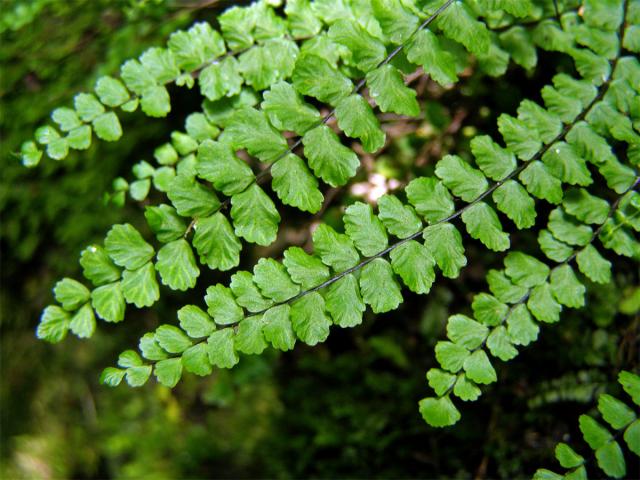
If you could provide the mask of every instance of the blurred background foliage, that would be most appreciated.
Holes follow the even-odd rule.
[[[48,161],[32,172],[22,168],[14,152],[56,106],[69,103],[75,93],[91,87],[99,75],[116,72],[123,60],[136,56],[151,44],[163,44],[169,33],[199,18],[214,22],[216,14],[232,2],[197,0],[2,0],[0,15],[0,120],[2,179],[0,187],[1,295],[0,478],[336,478],[511,478],[528,476],[539,466],[550,466],[554,444],[577,437],[577,415],[593,410],[595,396],[606,388],[616,395],[615,376],[620,369],[638,369],[639,290],[637,266],[618,262],[614,284],[591,289],[588,308],[567,313],[560,324],[545,327],[540,340],[507,365],[498,365],[499,383],[485,390],[481,400],[465,407],[463,419],[454,429],[430,429],[418,415],[417,402],[427,388],[424,372],[434,364],[433,349],[448,315],[469,304],[472,293],[484,290],[485,271],[499,265],[497,255],[469,249],[470,266],[457,281],[443,281],[425,298],[405,292],[406,300],[395,313],[369,317],[355,330],[335,330],[327,343],[314,348],[301,346],[288,353],[244,358],[234,371],[218,371],[206,379],[189,376],[173,391],[152,382],[142,389],[107,388],[97,383],[99,372],[142,332],[175,315],[176,306],[200,298],[167,297],[152,310],[137,311],[118,327],[102,323],[91,343],[73,338],[54,346],[35,340],[34,331],[40,311],[51,299],[55,279],[79,274],[78,252],[91,242],[100,240],[110,225],[124,219],[139,224],[144,209],[138,204],[119,209],[102,201],[117,175],[128,177],[132,164],[151,155],[202,101],[185,88],[172,91],[173,114],[166,120],[150,120],[134,114],[125,117],[125,139],[115,144],[100,142],[60,164]],[[322,219],[338,222],[344,205],[361,198],[373,200],[389,189],[400,189],[414,177],[432,171],[435,159],[450,151],[465,153],[469,138],[479,131],[493,134],[498,113],[512,113],[521,97],[534,95],[558,68],[569,68],[561,58],[552,58],[527,73],[515,68],[496,81],[470,67],[455,90],[444,90],[421,76],[415,77],[426,115],[418,121],[381,117],[392,143],[377,159],[362,155],[364,167],[351,188],[332,191]],[[282,243],[250,254],[277,256],[286,243],[306,244],[312,227],[297,211],[284,209]],[[534,245],[533,234],[511,232],[519,246]]]

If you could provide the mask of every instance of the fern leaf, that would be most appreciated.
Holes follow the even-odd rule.
[[[332,318],[334,323],[343,328],[353,327],[362,323],[362,315],[365,310],[365,304],[362,298],[359,285],[354,275],[348,274],[343,277],[329,286],[325,294],[325,305]]]
[[[207,312],[214,320],[217,325],[227,325],[239,323],[243,318],[243,311],[238,305],[230,289],[221,284],[213,286],[209,287],[206,292],[205,301],[208,307]]]
[[[236,236],[229,222],[225,216],[219,212],[208,217],[200,218],[194,226],[195,233],[192,241],[193,245],[200,257],[201,263],[206,264],[209,268],[224,271],[229,270],[235,267],[239,264],[240,260],[241,243]]]
[[[399,238],[406,238],[417,233],[422,227],[422,223],[412,207],[408,205],[403,205],[401,201],[396,197],[391,195],[383,195],[378,201],[378,205],[379,211],[378,216],[389,233],[393,234]]]
[[[498,208],[503,213],[514,222],[518,229],[524,229],[529,228],[535,224],[536,215],[535,202],[529,195],[525,189],[517,182],[513,180],[508,180],[499,188],[494,191],[492,197]]]
[[[366,75],[366,79],[370,94],[373,99],[383,112],[392,112],[400,115],[417,116],[420,112],[420,108],[416,98],[416,94],[414,90],[405,85],[400,71],[390,64],[386,64],[370,72]]]
[[[234,153],[230,145],[205,139],[205,141],[199,145],[198,151],[196,168],[199,177],[205,180],[212,182],[216,189],[226,195],[233,195],[243,191],[254,181],[255,177],[249,166],[238,157]]]
[[[269,245],[275,240],[280,220],[280,216],[271,199],[257,184],[253,184],[243,192],[233,196],[231,200],[231,216],[234,222],[235,234],[250,242],[262,245]]]
[[[319,293],[314,292],[299,299],[292,304],[291,309],[291,322],[293,330],[299,339],[305,343],[312,346],[324,341],[328,338],[331,322],[325,311],[325,301]]]
[[[465,251],[460,233],[455,226],[450,223],[443,223],[431,226],[424,230],[423,237],[424,235],[425,245],[432,255],[445,277],[451,278],[455,278],[459,275],[460,269],[467,264],[467,260],[464,254]]]
[[[296,342],[296,337],[291,323],[290,314],[290,308],[288,304],[283,304],[270,309],[263,314],[262,321],[264,324],[263,332],[265,340],[271,344],[276,349],[286,351],[293,349]]]
[[[61,342],[65,337],[69,328],[70,318],[68,313],[59,306],[48,306],[44,310],[37,328],[36,334],[38,338],[53,343]]]
[[[296,90],[302,94],[316,98],[320,101],[335,105],[343,98],[349,95],[353,88],[352,82],[344,75],[333,67],[328,61],[321,57],[313,54],[304,54],[296,63],[292,76],[293,84]]]
[[[316,175],[330,185],[335,187],[345,184],[355,173],[359,165],[358,157],[349,149],[341,144],[336,134],[325,125],[321,125],[311,130],[304,135],[302,140],[304,147],[304,153],[308,160],[309,165]]]
[[[314,249],[325,264],[337,271],[344,271],[356,265],[360,258],[351,239],[347,235],[338,233],[329,226],[325,224],[320,224],[313,234],[313,239]]]
[[[185,331],[188,336],[193,338],[208,337],[216,328],[215,324],[209,315],[196,306],[192,305],[186,305],[179,310],[177,314],[180,324],[180,328]]]
[[[435,427],[443,427],[455,424],[461,417],[460,413],[447,395],[442,397],[434,398],[431,397],[420,400],[419,405],[420,412],[425,420]]]
[[[271,172],[273,178],[272,187],[280,199],[283,203],[311,213],[315,213],[319,211],[322,205],[324,198],[318,187],[318,182],[300,157],[293,154],[288,154],[273,165]]]
[[[370,206],[361,202],[357,202],[346,209],[344,220],[346,233],[352,239],[355,246],[363,255],[368,257],[375,255],[386,248],[388,244],[388,239],[386,231],[382,223],[378,217],[374,215]]]
[[[78,338],[90,338],[96,330],[96,324],[95,315],[90,303],[86,303],[76,311],[69,324],[69,328]]]
[[[245,319],[239,323],[234,341],[236,350],[239,352],[247,354],[261,354],[267,346],[267,344],[262,331],[263,325],[262,317],[251,317]]]
[[[125,302],[120,282],[114,282],[109,284],[103,285],[93,290],[91,294],[91,304],[97,315],[104,320],[108,322],[118,322],[124,320]]]
[[[337,43],[343,45],[348,48],[351,53],[353,63],[357,68],[366,73],[377,67],[385,58],[385,50],[384,46],[381,42],[371,35],[355,21],[344,19],[333,23],[328,32],[330,38]]]
[[[490,249],[496,251],[503,251],[508,249],[510,245],[509,235],[504,232],[497,215],[490,206],[483,202],[477,202],[464,212],[461,217],[466,226],[467,230],[472,238],[478,239],[486,246]]]
[[[435,81],[444,86],[455,83],[458,79],[454,58],[451,53],[445,50],[441,47],[440,42],[435,34],[428,30],[421,30],[415,36],[409,45],[407,51],[407,58],[412,62],[423,67],[424,71],[432,77]]]
[[[219,368],[231,368],[238,363],[239,359],[234,347],[233,332],[231,329],[223,329],[215,332],[210,335],[207,340],[207,350],[211,364]]]
[[[355,94],[342,99],[336,106],[335,112],[340,128],[344,131],[347,136],[360,139],[365,151],[372,153],[377,151],[384,146],[385,140],[385,134],[380,128],[379,123],[367,101],[360,95]]]
[[[485,177],[480,171],[475,169],[465,162],[459,157],[451,155],[447,155],[438,162],[435,173],[442,181],[445,186],[451,190],[453,194],[461,198],[467,202],[471,202],[480,196],[488,187],[488,183]]]
[[[214,192],[195,180],[184,175],[177,175],[171,182],[167,194],[178,214],[185,217],[202,217],[207,216],[215,212],[220,207],[220,202]]]
[[[159,287],[157,282],[155,269],[152,262],[149,262],[136,270],[125,270],[122,274],[121,289],[126,302],[134,305],[139,308],[148,307],[154,304],[160,297]]]
[[[154,369],[154,373],[159,383],[170,388],[175,387],[181,378],[183,369],[181,358],[173,358],[171,359],[167,359],[157,362]],[[103,383],[111,384],[103,379]]]
[[[259,312],[267,309],[274,303],[264,297],[253,280],[253,276],[249,272],[241,271],[234,274],[231,278],[230,287],[235,297],[238,304],[245,308],[250,312]]]
[[[287,130],[302,135],[316,125],[320,120],[320,114],[314,107],[303,101],[292,85],[284,81],[280,81],[271,85],[270,89],[264,93],[264,100],[261,105],[262,109],[266,112],[272,124],[279,130]]]
[[[410,240],[392,251],[390,254],[391,262],[394,272],[399,275],[410,290],[420,294],[425,294],[429,292],[435,279],[435,273],[434,271],[435,261],[429,251],[425,246],[414,240]]]
[[[166,244],[158,251],[156,267],[163,284],[169,286],[171,289],[183,291],[194,287],[200,272],[196,264],[192,249],[188,242],[183,239],[179,239]]]
[[[372,5],[373,13],[378,21],[384,34],[395,44],[401,44],[407,40],[414,32],[418,25],[418,20],[415,15],[407,11],[400,0],[373,0]]]
[[[400,288],[394,276],[391,265],[385,260],[380,258],[376,258],[362,268],[360,283],[361,293],[365,304],[370,305],[374,313],[381,313],[393,310],[403,301]]]
[[[237,149],[244,148],[252,155],[265,162],[274,161],[286,152],[288,148],[287,143],[283,136],[270,124],[265,113],[253,108],[244,108],[235,111],[225,131],[231,140],[232,145]]]
[[[299,286],[292,281],[284,266],[275,260],[267,258],[261,258],[254,268],[254,281],[264,296],[278,302],[283,302],[295,296],[299,291]]]

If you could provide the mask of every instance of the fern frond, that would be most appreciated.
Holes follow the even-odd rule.
[[[114,181],[116,190],[111,198],[122,204],[126,190],[139,201],[147,197],[152,185],[166,194],[172,205],[148,208],[147,221],[161,243],[156,264],[125,265],[126,284],[116,279],[109,288],[101,288],[98,315],[108,321],[121,321],[124,314],[124,301],[150,307],[159,297],[155,271],[159,272],[162,283],[173,289],[183,290],[193,288],[200,272],[193,255],[194,246],[203,264],[211,268],[230,269],[238,265],[241,245],[238,237],[266,247],[276,239],[280,216],[274,203],[258,184],[271,171],[273,175],[273,187],[284,203],[313,212],[319,211],[323,197],[316,181],[300,157],[293,154],[294,149],[303,144],[310,168],[322,179],[332,186],[345,184],[354,174],[359,164],[357,157],[325,123],[335,115],[349,135],[361,138],[365,135],[378,139],[371,148],[379,149],[384,136],[368,103],[357,92],[365,86],[364,79],[355,86],[345,77],[349,84],[336,108],[322,118],[314,108],[303,102],[295,86],[303,93],[311,93],[324,101],[323,87],[335,88],[317,73],[318,62],[337,75],[343,75],[329,62],[314,55],[311,64],[294,54],[286,57],[294,60],[284,77],[293,75],[293,85],[272,78],[262,88],[276,82],[264,95],[263,110],[254,109],[252,100],[223,119],[195,113],[186,119],[186,132],[173,132],[171,142],[158,147],[154,153],[158,167],[142,162],[134,166],[135,181],[130,184],[124,179]],[[206,53],[217,52],[214,47],[188,45],[194,35],[207,36],[207,27],[197,26],[191,30],[173,35],[168,50],[153,49],[142,55],[141,62],[128,62],[125,70],[142,68],[146,59],[164,58],[163,66],[174,56],[182,59],[179,68],[198,70],[197,64]],[[242,148],[268,165],[258,176],[234,152]],[[389,62],[405,48],[402,44],[367,68],[371,74],[392,68]],[[454,2],[447,0],[412,31],[405,33],[408,39],[426,27]],[[379,41],[357,26],[351,33],[358,38],[338,35],[347,50],[361,35],[378,45]],[[92,95],[82,94],[81,98],[92,107],[91,119],[104,114],[104,107]],[[111,97],[123,97],[123,87],[114,79],[99,81],[103,94],[107,85],[112,87]],[[170,75],[165,69],[154,69],[149,63],[147,74],[169,82]],[[290,128],[301,136],[290,147],[282,133]],[[378,85],[381,92],[394,97],[394,84]],[[47,127],[42,135],[48,143],[56,138],[54,129]],[[353,113],[369,114],[370,124],[364,132],[361,128],[363,118]],[[248,71],[239,68],[247,83],[255,87],[255,77],[247,77]],[[132,243],[141,237],[133,227],[128,226]],[[305,83],[296,76],[297,71],[307,71],[310,76]],[[273,55],[267,55],[258,62],[273,69],[270,59]],[[145,281],[139,287],[147,293],[142,297],[132,279]],[[210,233],[222,233],[215,241],[205,239]],[[229,205],[231,220],[219,211]],[[186,237],[191,231],[195,232],[191,243],[178,237]],[[178,257],[185,263],[176,267],[171,263]],[[189,226],[185,228],[179,217],[189,218]],[[229,198],[220,202],[215,190]],[[345,20],[335,28],[350,28]],[[308,116],[306,121],[300,118],[301,108]],[[198,180],[211,181],[213,189]],[[211,92],[203,91],[204,95],[211,98]],[[222,38],[215,33],[216,44]],[[113,299],[113,306],[104,303]],[[142,80],[134,76],[134,83]]]
[[[640,406],[640,376],[628,371],[621,371],[618,376],[618,382],[636,405],[632,408],[624,402],[608,394],[601,394],[598,399],[597,409],[607,426],[603,425],[592,417],[588,415],[581,415],[579,419],[579,427],[585,441],[590,448],[599,468],[609,477],[622,478],[626,476],[626,466],[625,455],[618,437],[623,436],[625,446],[636,456],[640,458],[640,421],[637,415],[637,406]],[[545,479],[580,478],[587,478],[587,466],[589,459],[578,453],[566,443],[559,443],[555,450],[555,456],[561,466],[568,471],[563,475],[544,469],[537,470],[533,478],[538,480]],[[611,433],[611,429],[616,433]]]
[[[494,271],[488,279],[492,295],[484,293],[476,295],[472,304],[474,319],[461,315],[450,316],[447,327],[448,340],[436,344],[435,355],[442,369],[433,369],[426,376],[437,395],[420,401],[422,415],[429,424],[439,427],[451,425],[459,420],[460,415],[450,398],[451,393],[464,401],[476,400],[481,392],[476,384],[494,383],[497,379],[495,370],[486,354],[485,349],[494,357],[504,361],[512,360],[518,353],[517,346],[526,346],[537,339],[539,327],[534,320],[544,323],[558,323],[563,307],[578,308],[584,306],[586,289],[570,263],[575,259],[581,273],[593,281],[608,284],[611,265],[592,244],[599,238],[605,248],[609,248],[603,240],[603,233],[609,221],[614,218],[619,210],[626,210],[638,193],[634,190],[640,183],[640,177],[636,177],[635,182],[612,203],[594,231],[558,208],[550,214],[549,223],[555,241],[560,242],[564,239],[568,255],[553,268],[532,256],[512,250],[505,258],[503,271]],[[462,382],[462,386],[456,390],[457,382]],[[563,216],[558,220],[556,213]]]
[[[602,254],[603,249],[637,260],[640,256],[638,199],[640,64],[637,59],[639,8],[625,0],[610,2],[564,2],[559,22],[554,1],[442,0],[428,2],[422,11],[410,1],[338,2],[289,2],[282,17],[266,2],[230,9],[220,17],[221,34],[204,22],[170,36],[167,49],[152,49],[122,65],[121,79],[100,78],[94,93],[77,95],[74,108],[56,109],[52,118],[60,127],[44,126],[36,131],[36,139],[53,159],[66,158],[69,148],[89,148],[92,132],[106,141],[115,141],[123,134],[115,108],[130,112],[139,106],[149,116],[165,116],[171,109],[166,84],[193,86],[196,80],[205,100],[201,111],[188,116],[184,130],[154,152],[156,163],[140,162],[133,167],[135,180],[116,179],[113,200],[123,204],[126,191],[136,200],[146,199],[153,186],[166,203],[147,207],[145,217],[158,242],[152,242],[127,223],[111,228],[102,246],[91,246],[82,253],[80,263],[94,290],[65,278],[54,288],[57,304],[44,309],[37,336],[56,343],[69,331],[86,338],[95,330],[95,315],[109,322],[123,321],[127,303],[146,308],[160,299],[159,281],[173,291],[193,289],[201,272],[200,264],[225,272],[239,266],[242,240],[262,246],[272,245],[278,234],[281,212],[262,186],[268,181],[282,203],[315,214],[323,204],[321,185],[344,186],[355,176],[360,162],[347,136],[369,153],[379,152],[387,141],[375,110],[413,116],[421,112],[416,92],[405,83],[404,73],[421,68],[439,84],[450,85],[474,58],[488,75],[503,75],[511,58],[528,70],[537,64],[537,48],[561,53],[573,60],[577,76],[559,72],[541,92],[544,106],[525,98],[514,115],[502,114],[497,121],[501,140],[478,134],[471,142],[471,154],[447,155],[437,162],[433,175],[416,178],[405,189],[408,204],[392,194],[381,197],[376,208],[357,201],[344,211],[344,234],[323,223],[313,232],[313,253],[289,246],[282,261],[262,257],[251,270],[234,272],[229,283],[207,287],[205,306],[186,305],[177,312],[179,326],[164,324],[140,338],[139,354],[129,349],[101,376],[104,384],[142,386],[153,373],[161,384],[174,387],[185,371],[199,375],[238,364],[240,354],[260,354],[268,347],[290,351],[298,340],[311,346],[326,341],[333,324],[347,328],[360,324],[367,306],[375,313],[393,311],[403,302],[402,285],[417,293],[428,294],[438,274],[455,279],[466,265],[466,234],[493,252],[506,252],[504,270],[488,274],[490,293],[477,294],[471,306],[474,318],[459,313],[448,318],[447,340],[438,342],[434,351],[441,368],[428,371],[427,379],[436,394],[419,402],[423,418],[434,427],[453,425],[461,416],[451,396],[467,401],[478,399],[482,386],[498,380],[490,356],[507,362],[538,337],[539,323],[559,322],[562,310],[585,305],[583,275],[598,284],[611,281],[611,264]],[[501,222],[512,222],[519,231],[536,225],[540,200],[555,206],[538,235],[540,249],[555,265],[511,248],[511,238]],[[33,141],[23,145],[23,163],[34,167],[43,155]],[[591,188],[600,176],[615,194]],[[237,152],[244,151],[260,168],[256,171]]]
[[[233,291],[219,284],[213,291],[221,292],[206,298],[211,318],[220,325],[233,328],[233,333],[225,334],[226,350],[232,347],[243,353],[253,353],[264,348],[264,317],[274,307],[291,306],[286,330],[310,345],[326,340],[331,323],[327,313],[339,324],[353,325],[361,321],[357,312],[362,312],[366,303],[375,313],[394,309],[403,301],[395,274],[413,291],[427,292],[434,278],[433,267],[436,262],[443,271],[456,276],[463,263],[450,264],[454,251],[464,252],[458,230],[449,222],[466,212],[469,205],[436,221],[425,229],[408,205],[402,213],[414,221],[414,229],[400,231],[399,236],[417,230],[390,246],[384,223],[389,223],[394,230],[398,224],[388,222],[389,215],[375,216],[368,205],[355,203],[345,213],[345,234],[339,234],[325,226],[314,235],[314,245],[320,258],[303,254],[308,261],[295,263],[288,261],[291,249],[286,252],[284,266],[270,259],[260,261],[254,270],[252,296],[270,306],[244,316]],[[611,205],[596,231],[565,218],[568,214],[559,208],[550,215],[550,228],[557,241],[564,240],[581,247],[553,269],[525,254],[511,252],[505,261],[507,282],[523,288],[511,306],[502,303],[500,291],[495,296],[479,295],[473,305],[475,317],[481,322],[459,315],[451,317],[448,330],[450,342],[441,342],[436,348],[436,355],[445,370],[457,374],[462,386],[456,390],[451,375],[445,372],[429,375],[448,385],[434,384],[435,391],[443,393],[436,398],[423,400],[420,405],[425,419],[435,426],[450,424],[460,416],[449,398],[449,391],[458,392],[463,399],[475,399],[480,393],[475,383],[493,383],[497,377],[484,347],[496,357],[507,361],[518,353],[514,345],[530,343],[537,335],[537,328],[530,315],[543,322],[558,322],[561,305],[574,308],[583,305],[584,288],[569,265],[573,259],[586,254],[620,206],[627,208],[633,204],[640,178],[636,177],[623,195]],[[328,274],[321,264],[329,266],[340,265],[344,270],[310,288],[300,291],[300,285],[318,282]],[[346,304],[354,307],[357,317],[344,323],[344,309],[336,306]],[[502,182],[482,191],[471,202],[479,206],[489,190],[501,188]],[[469,171],[456,162],[453,175],[465,175]],[[581,262],[585,272],[592,273],[593,264]],[[217,352],[209,350],[211,363],[215,365]],[[428,210],[418,201],[415,205],[418,212]],[[209,340],[194,338],[192,347]],[[399,201],[390,200],[396,210],[403,207]],[[422,235],[426,238],[424,246],[414,240]],[[236,312],[231,319],[224,313],[229,308]],[[234,343],[241,330],[240,347]],[[318,292],[327,288],[326,300]],[[382,258],[391,252],[391,263]],[[386,210],[388,201],[383,201],[381,211]],[[247,272],[243,276],[249,281],[252,275]],[[452,182],[454,193],[458,183]],[[240,328],[250,318],[246,328]],[[301,274],[308,268],[308,275]]]

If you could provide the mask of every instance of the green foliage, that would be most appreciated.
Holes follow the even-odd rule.
[[[640,458],[640,447],[638,435],[638,420],[636,412],[624,402],[608,394],[601,394],[598,399],[598,411],[608,426],[606,427],[589,415],[581,415],[579,419],[580,430],[584,440],[593,452],[598,466],[607,477],[622,478],[626,476],[627,470],[623,449],[618,439],[621,434],[624,440],[623,445]],[[556,448],[556,457],[562,467],[569,470],[562,476],[545,469],[539,469],[533,478],[547,478],[551,475],[558,478],[572,478],[578,475],[585,477],[587,460],[566,444],[560,443]],[[636,403],[637,392],[629,385],[640,385],[640,377],[628,371],[621,371],[618,376],[618,381]],[[609,427],[614,430],[614,434],[610,433]]]
[[[485,275],[491,292],[474,295],[470,312],[451,314],[446,322],[446,340],[434,341],[437,366],[426,373],[434,394],[419,401],[420,415],[433,427],[452,426],[464,416],[455,399],[477,401],[484,385],[495,383],[501,370],[495,359],[508,362],[539,338],[540,324],[559,322],[567,309],[585,307],[593,283],[608,285],[615,276],[610,254],[639,260],[638,141],[638,65],[634,33],[640,17],[628,1],[585,1],[578,13],[570,8],[556,20],[545,1],[446,1],[418,2],[291,2],[277,11],[268,1],[229,9],[219,17],[220,33],[204,21],[170,35],[166,48],[154,48],[121,65],[120,78],[105,76],[96,81],[95,92],[76,95],[73,107],[58,107],[51,116],[56,126],[42,125],[21,147],[22,164],[34,168],[44,155],[61,161],[73,150],[87,149],[93,136],[112,143],[122,137],[125,115],[140,108],[147,117],[165,117],[172,111],[168,85],[193,88],[205,98],[201,111],[187,116],[184,129],[154,151],[155,162],[142,161],[133,166],[134,179],[116,178],[110,202],[122,205],[127,195],[146,204],[146,226],[114,225],[101,245],[85,248],[79,261],[94,290],[75,280],[63,279],[54,289],[57,303],[45,309],[36,335],[51,342],[61,342],[69,329],[83,339],[95,331],[95,316],[112,323],[124,320],[126,304],[151,308],[167,290],[189,291],[212,278],[206,268],[223,272],[250,265],[206,287],[205,305],[188,304],[177,311],[178,324],[163,323],[139,340],[140,355],[129,349],[101,377],[103,384],[143,386],[153,375],[162,386],[174,387],[190,373],[203,377],[237,365],[242,356],[262,354],[269,346],[287,352],[298,342],[313,346],[326,341],[334,324],[344,329],[361,324],[367,305],[375,315],[396,310],[404,303],[403,286],[418,294],[429,294],[442,277],[457,279],[478,250],[494,252],[505,264]],[[420,171],[407,176],[405,190],[378,196],[376,205],[347,199],[344,211],[329,206],[333,193],[371,171],[369,164],[394,141],[384,115],[416,117],[433,114],[411,78],[418,69],[448,88],[477,68],[496,78],[504,75],[511,61],[532,71],[543,49],[559,53],[568,61],[541,91],[542,105],[525,98],[513,112],[498,115],[495,138],[473,128],[466,142]],[[618,478],[625,475],[623,452],[609,431],[583,416],[579,424],[604,473]],[[616,430],[624,427],[630,450],[637,451],[638,429],[635,413],[610,396],[598,405],[605,420]],[[316,214],[312,241],[292,247],[284,225],[299,211]],[[565,444],[557,449],[559,463],[581,477],[585,459]],[[249,244],[260,246],[257,259],[241,251]],[[539,250],[526,239],[528,229],[538,238]]]

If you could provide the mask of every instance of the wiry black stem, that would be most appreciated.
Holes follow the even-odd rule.
[[[560,16],[559,7],[558,9],[558,4],[557,0],[553,0],[553,3],[556,17],[559,23],[561,21]]]
[[[603,98],[610,85],[612,76],[619,58],[619,56],[609,62],[611,66],[611,75],[603,84],[599,93],[594,99],[571,124],[568,124],[558,136],[541,150],[535,157],[524,163],[531,163],[536,157],[540,157],[557,141],[565,136],[572,127],[585,117],[597,102]],[[636,188],[640,183],[640,176],[637,176],[633,184],[621,194],[616,199],[610,206],[607,216],[603,222],[593,233],[588,243],[580,249],[574,251],[572,255],[554,267],[553,270],[569,263],[582,251],[592,244],[601,232],[609,219],[615,214],[620,202],[625,195]],[[515,309],[519,306],[527,302],[531,294],[532,289],[530,287],[525,294],[515,303],[510,306],[498,325],[504,325]],[[624,16],[619,31],[619,39],[623,38],[626,21],[627,5],[628,0],[623,0]],[[453,390],[455,383],[440,396],[440,397],[448,395]],[[480,346],[472,351],[485,347],[487,339],[485,339]],[[502,180],[494,186],[496,190],[498,184],[503,184],[505,180]],[[486,191],[481,197],[486,195]]]
[[[640,176],[637,176],[633,184],[628,188],[624,192],[618,196],[611,206],[609,210],[608,214],[604,222],[598,226],[598,227],[593,233],[587,245],[589,245],[594,242],[596,238],[600,235],[608,220],[612,218],[619,205],[619,204],[626,194],[633,190],[636,190],[640,183]],[[581,249],[574,251],[574,253],[560,264],[559,266],[570,263],[586,246]]]
[[[633,184],[617,197],[610,207],[607,215],[604,220],[593,233],[587,244],[583,246],[579,249],[575,249],[571,255],[563,261],[557,264],[551,271],[555,270],[572,262],[576,257],[578,255],[594,242],[601,232],[610,218],[612,218],[618,208],[621,201],[625,196],[626,194],[635,189],[640,183],[640,176],[637,176]],[[530,296],[531,290],[530,288],[527,293],[512,306],[501,321],[500,324],[503,324],[508,318],[517,306],[526,302]]]
[[[634,423],[636,419],[634,419],[616,431],[606,442],[607,444],[612,442],[616,442],[621,436],[623,436],[628,427]],[[595,460],[597,461],[596,450],[591,450],[590,455],[586,458],[585,458],[581,464],[577,466],[570,469],[569,470],[570,473],[574,472],[580,468],[585,467],[591,463]]]
[[[451,221],[459,217],[467,210],[477,204],[500,187],[506,182],[516,176],[534,161],[538,160],[557,142],[563,140],[572,128],[586,117],[594,106],[603,99],[611,84],[613,73],[620,57],[619,56],[609,61],[611,74],[601,86],[598,93],[594,98],[580,113],[573,121],[565,125],[561,132],[553,139],[542,147],[534,156],[527,160],[502,179],[496,182],[472,201],[445,218],[431,224],[408,237],[393,244],[372,256],[366,258],[356,265],[337,274],[318,285],[299,293],[284,301],[275,303],[269,307],[257,312],[248,313],[243,319],[263,314],[268,310],[277,306],[291,303],[302,297],[332,284],[349,274],[360,269],[376,259],[384,256],[396,248],[422,235],[428,228]],[[640,175],[630,187],[621,194],[611,206],[605,222],[599,226],[593,234],[587,245],[591,244],[601,232],[607,220],[611,218],[617,209],[621,200],[628,192],[637,188],[640,183]],[[432,21],[442,11],[455,0],[449,0],[424,22],[414,34]],[[530,290],[515,304],[511,306],[502,321],[503,324],[517,306],[527,301],[530,294]],[[626,17],[628,0],[624,0],[624,15],[618,37],[622,40],[626,23]],[[585,246],[554,268],[558,268],[573,260],[579,252],[587,247]],[[224,326],[234,328],[243,320]],[[396,54],[400,51],[396,49],[392,54]],[[358,85],[363,84],[362,80]]]
[[[521,164],[503,179],[496,182],[472,201],[445,218],[431,224],[424,229],[418,231],[410,236],[391,245],[374,255],[366,258],[356,265],[333,276],[322,283],[310,289],[301,292],[287,300],[277,303],[266,309],[253,313],[248,314],[245,318],[265,313],[269,308],[287,303],[290,303],[310,293],[317,291],[334,283],[350,273],[358,270],[374,260],[384,256],[393,250],[402,245],[421,236],[426,229],[437,225],[449,222],[459,217],[466,211],[474,206],[491,194],[509,180],[513,179],[529,165],[533,162],[540,159],[556,142],[561,141],[576,124],[584,119],[592,108],[596,104],[603,98],[607,91],[611,81],[610,76],[602,86],[599,92],[596,96],[571,123],[567,124],[563,129],[555,138],[545,145],[531,158]],[[612,61],[612,73],[618,59]]]
[[[416,30],[410,35],[404,43],[398,46],[379,63],[376,68],[386,65],[394,59],[415,35],[429,25],[445,10],[456,0],[448,0],[420,24]],[[271,167],[277,162],[291,153],[302,144],[302,137],[300,137],[284,152],[281,154],[270,164],[266,168],[256,175],[255,179],[243,190],[245,190],[255,183],[259,183],[270,174]],[[320,125],[326,124],[335,116],[335,109],[334,108],[308,130],[310,130]],[[366,79],[362,78],[355,86],[352,91],[352,94],[358,93],[366,83]],[[229,207],[230,199],[226,198],[217,209],[219,210]]]
[[[620,194],[611,205],[607,215],[604,220],[593,233],[588,243],[579,249],[574,250],[571,256],[559,263],[549,271],[549,275],[555,270],[563,266],[568,264],[575,259],[577,255],[583,251],[594,242],[608,221],[616,212],[622,199],[631,191],[637,188],[640,183],[640,176],[637,176],[633,184]],[[505,324],[511,316],[517,307],[526,303],[530,296],[533,288],[528,288],[525,294],[516,302],[510,305],[507,311],[495,326],[496,328]],[[488,337],[477,347],[469,352],[473,353],[485,347]],[[450,387],[441,396],[445,396],[453,390],[455,383]]]

